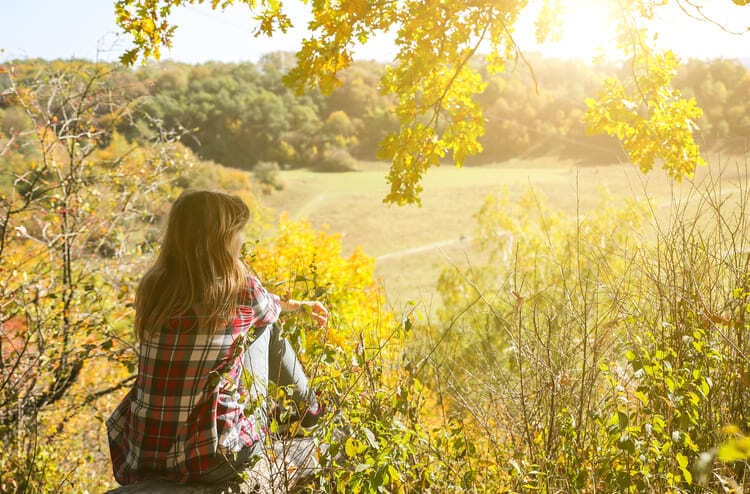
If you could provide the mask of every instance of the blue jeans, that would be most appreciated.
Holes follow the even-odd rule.
[[[292,398],[295,404],[299,405],[305,403],[309,406],[317,405],[315,392],[309,387],[308,378],[295,352],[288,341],[281,337],[281,328],[275,323],[271,329],[269,345],[268,378],[279,386],[292,386],[293,391]]]
[[[265,327],[256,333],[256,337],[244,354],[243,359],[245,370],[251,373],[253,384],[249,394],[260,403],[264,403],[269,381],[281,386],[292,388],[292,400],[301,409],[317,405],[315,393],[309,386],[308,378],[295,352],[288,341],[281,336],[281,329],[276,323]],[[213,483],[236,480],[240,473],[252,465],[265,451],[261,440],[251,446],[245,447],[236,454],[234,459],[229,459],[223,464],[203,476],[203,481]],[[263,407],[254,414],[264,427],[268,425],[267,414]]]

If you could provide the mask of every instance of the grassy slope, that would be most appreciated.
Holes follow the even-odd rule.
[[[283,171],[286,188],[265,198],[261,201],[278,213],[285,211],[293,218],[308,218],[315,226],[328,225],[332,232],[341,233],[345,253],[349,253],[357,246],[362,246],[366,253],[375,257],[388,255],[377,263],[377,273],[381,278],[392,306],[398,311],[410,300],[417,301],[429,308],[437,305],[434,287],[442,265],[449,263],[463,264],[470,261],[474,221],[472,217],[479,209],[488,195],[507,191],[511,198],[518,197],[532,184],[547,195],[550,206],[575,214],[578,209],[582,214],[599,203],[599,188],[604,185],[610,192],[622,197],[654,197],[660,205],[668,203],[669,195],[681,189],[673,186],[665,175],[658,171],[643,176],[630,164],[578,168],[570,163],[555,162],[552,158],[535,160],[512,160],[501,165],[457,169],[445,166],[429,171],[424,182],[423,206],[396,207],[381,203],[388,187],[385,181],[387,167],[382,164],[363,165],[363,171],[347,173],[315,173],[304,170]],[[701,170],[698,179],[707,173]]]

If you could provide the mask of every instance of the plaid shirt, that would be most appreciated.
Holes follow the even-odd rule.
[[[222,330],[211,333],[200,328],[200,319],[191,313],[170,319],[169,324],[140,344],[138,376],[133,387],[107,421],[109,443],[115,478],[122,484],[134,483],[150,473],[156,473],[181,482],[196,480],[203,474],[225,461],[224,454],[235,452],[260,440],[265,428],[260,415],[246,415],[244,411],[249,394],[241,383],[245,335],[253,328],[260,332],[276,321],[280,313],[280,299],[265,290],[257,278],[249,276],[247,289],[241,297],[233,321]]]

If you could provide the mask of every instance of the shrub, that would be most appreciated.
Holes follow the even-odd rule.
[[[427,405],[436,401],[434,395],[418,379],[416,362],[410,361],[406,349],[412,336],[410,320],[401,321],[385,309],[383,293],[374,278],[375,260],[358,250],[344,259],[339,236],[313,229],[308,222],[293,222],[282,216],[277,235],[260,243],[246,259],[277,293],[297,299],[313,298],[324,301],[331,313],[330,326],[323,331],[307,325],[307,320],[294,318],[285,320],[285,332],[300,350],[299,354],[331,412],[323,428],[316,432],[318,441],[330,444],[329,454],[321,458],[324,468],[317,480],[323,492],[355,493],[360,492],[425,492],[431,488],[438,492],[461,491],[455,486],[470,486],[474,464],[459,465],[461,458],[471,454],[472,446],[465,436],[463,425],[457,421],[447,429],[440,423],[428,425],[435,413]],[[347,431],[343,437],[335,431]]]
[[[357,171],[357,163],[356,159],[352,157],[348,150],[341,148],[334,148],[324,151],[318,161],[312,164],[311,169],[320,172],[344,172]]]
[[[86,481],[99,491],[109,478],[98,475],[93,483],[84,464],[104,465],[95,425],[101,416],[96,407],[130,382],[128,367],[133,365],[128,339],[120,332],[130,324],[128,307],[135,283],[132,273],[143,263],[142,239],[157,228],[141,220],[156,213],[154,206],[175,191],[170,182],[184,163],[179,157],[179,146],[167,141],[142,150],[114,134],[114,123],[128,107],[104,84],[108,67],[95,65],[52,77],[43,73],[23,87],[17,87],[11,73],[3,82],[31,131],[19,137],[31,151],[25,161],[6,160],[0,148],[1,169],[12,177],[13,188],[0,193],[0,298],[3,304],[0,325],[0,488],[4,492],[59,492]]]
[[[743,454],[734,454],[734,464],[712,463],[724,425],[733,424],[746,434],[749,428],[750,374],[750,305],[748,301],[750,190],[746,167],[730,178],[712,177],[686,186],[684,197],[676,193],[666,218],[655,204],[626,203],[618,207],[605,195],[599,207],[580,218],[549,209],[540,195],[531,191],[517,204],[491,197],[477,215],[480,260],[466,269],[447,268],[442,275],[438,287],[443,297],[442,328],[425,330],[423,335],[433,347],[430,385],[443,397],[450,416],[464,418],[470,437],[487,441],[487,450],[478,449],[474,463],[510,456],[504,473],[512,479],[505,485],[512,490],[638,492],[712,492],[721,485],[748,484]],[[745,444],[739,433],[731,444]]]
[[[258,181],[262,184],[267,185],[278,191],[279,190],[283,190],[286,185],[281,175],[281,171],[278,162],[258,162],[253,168],[253,173],[257,181]]]

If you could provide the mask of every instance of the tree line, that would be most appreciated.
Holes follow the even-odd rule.
[[[381,94],[377,85],[387,65],[375,62],[357,62],[340,74],[341,85],[326,95],[315,89],[299,96],[282,82],[295,60],[290,53],[267,54],[256,63],[207,63],[196,65],[171,62],[153,63],[132,69],[116,66],[109,67],[106,86],[132,104],[128,124],[119,124],[119,129],[130,141],[153,141],[170,132],[180,132],[182,142],[204,159],[240,169],[252,169],[258,162],[277,162],[283,167],[307,167],[327,172],[356,169],[356,160],[378,160],[380,142],[399,127],[393,97]],[[493,75],[476,61],[486,88],[476,98],[486,119],[485,132],[480,141],[483,151],[468,161],[473,164],[490,163],[517,157],[546,155],[599,163],[626,161],[620,145],[613,137],[587,135],[583,119],[586,109],[584,98],[593,96],[606,78],[628,70],[627,64],[619,66],[612,64],[590,65],[580,61],[549,59],[530,54],[532,73],[526,65],[508,68],[505,73]],[[688,97],[694,97],[704,112],[695,129],[696,139],[703,149],[720,147],[737,153],[747,149],[750,132],[750,76],[746,68],[736,61],[720,59],[711,61],[690,60],[678,69],[674,86]],[[12,63],[18,81],[32,80],[40,73],[64,73],[73,65],[97,65],[90,62],[29,60]],[[0,95],[0,145],[25,130],[20,108]],[[23,150],[22,142],[13,143]]]

